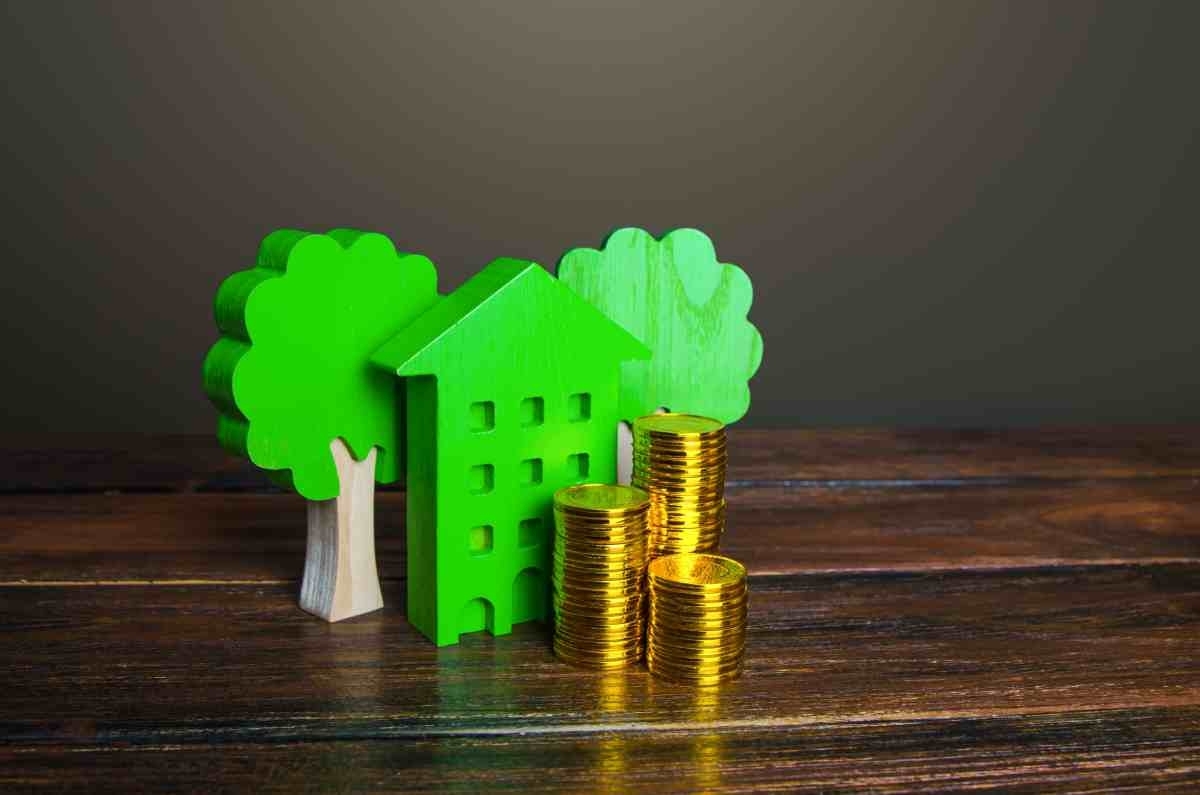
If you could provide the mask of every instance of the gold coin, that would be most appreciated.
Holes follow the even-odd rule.
[[[695,658],[663,652],[662,647],[650,639],[647,656],[652,665],[656,664],[659,666],[712,672],[718,670],[740,667],[744,658],[740,653],[740,647],[735,654],[722,657]]]
[[[633,448],[633,454],[638,457],[683,465],[692,461],[717,458],[723,459],[728,457],[728,447],[723,443],[678,443],[664,439],[655,439],[644,437],[637,441]]]
[[[740,675],[743,665],[749,598],[745,566],[729,558],[714,554],[685,553],[657,557],[647,567],[647,614],[645,659],[647,667],[655,676],[701,685],[718,683]]]
[[[625,653],[621,650],[634,648],[642,644],[642,635],[636,622],[629,624],[615,624],[610,632],[601,633],[593,632],[590,624],[581,622],[573,624],[561,622],[555,626],[555,639],[561,645],[568,646],[578,654],[589,653]]]
[[[588,513],[623,514],[636,512],[649,499],[642,490],[629,486],[598,484],[581,484],[560,489],[555,495],[556,506],[568,511],[578,511]]]
[[[634,431],[640,430],[650,434],[663,434],[671,436],[682,436],[711,435],[724,431],[724,424],[717,420],[701,416],[681,413],[662,413],[644,416],[634,421]]]
[[[644,570],[648,548],[648,495],[636,487],[589,484],[564,488],[555,493],[554,510],[555,527],[551,574],[555,654],[564,661],[581,666],[606,669],[632,664],[641,658],[644,642]]]
[[[608,654],[578,653],[566,645],[555,643],[555,653],[560,660],[576,666],[603,670],[628,667],[637,663],[640,658],[640,654],[637,650]]]
[[[583,485],[565,488],[555,494],[552,581],[555,655],[568,663],[600,669],[622,667],[644,657],[652,674],[702,685],[737,676],[741,672],[748,605],[744,567],[722,556],[707,554],[718,547],[725,523],[725,471],[728,455],[723,424],[716,420],[687,414],[662,414],[635,420],[632,486]],[[658,555],[671,555],[666,564],[646,564]]]
[[[657,438],[643,436],[634,441],[633,454],[641,458],[659,459],[681,465],[690,461],[712,458],[727,458],[729,447],[723,441],[713,442],[681,442],[661,437]]]
[[[718,608],[687,610],[680,604],[670,604],[664,598],[661,592],[655,590],[655,607],[651,612],[650,619],[652,623],[668,622],[673,625],[703,626],[729,623],[743,618],[748,601],[744,595],[734,596],[731,606]]]
[[[734,611],[743,610],[748,602],[748,597],[745,591],[722,592],[716,591],[711,593],[722,603],[693,604],[689,598],[694,595],[681,592],[673,597],[656,584],[651,583],[650,587],[654,588],[655,602],[658,609],[675,618],[691,617],[698,619],[714,619],[733,614]]]
[[[643,587],[640,580],[621,584],[612,588],[606,588],[574,583],[561,585],[553,590],[554,603],[563,603],[578,612],[593,613],[602,610],[614,611],[623,605],[638,600],[643,592]],[[564,579],[580,579],[568,572]]]
[[[641,455],[635,455],[633,462],[635,467],[633,479],[643,482],[652,483],[658,482],[669,483],[685,478],[704,478],[714,481],[724,479],[724,472],[727,462],[727,458],[693,458],[684,463]]]
[[[667,647],[677,647],[681,649],[696,649],[703,650],[711,647],[720,648],[726,645],[726,641],[744,636],[745,614],[727,622],[715,623],[698,630],[691,624],[666,624],[656,621],[649,625],[647,634],[655,637]]]
[[[650,558],[681,552],[710,552],[718,548],[725,521],[725,472],[727,460],[724,426],[719,420],[686,414],[659,414],[639,418],[633,423],[634,443],[632,484],[648,493],[650,505],[647,514]]]
[[[649,576],[666,583],[700,587],[732,585],[744,581],[746,577],[746,571],[743,565],[732,559],[718,555],[704,554],[682,554],[659,558],[652,562],[648,569]]]
[[[655,676],[674,681],[700,685],[712,685],[722,683],[737,678],[742,672],[744,666],[741,662],[709,669],[699,668],[692,666],[676,666],[658,659],[647,657],[647,664]]]

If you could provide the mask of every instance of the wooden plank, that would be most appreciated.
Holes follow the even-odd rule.
[[[1051,483],[1043,481],[1013,485],[972,485],[894,489],[882,488],[760,487],[731,490],[723,552],[745,563],[753,573],[790,573],[829,570],[902,570],[1121,563],[1135,561],[1200,561],[1200,483],[1194,480],[1169,479],[1157,481],[1103,481],[1091,483]]]
[[[1011,486],[971,485],[900,489],[879,488],[773,487],[731,488],[724,550],[758,574],[843,570],[925,569],[1200,560],[1200,485],[1191,480],[1166,479],[1157,481],[1105,481],[1097,483],[1024,483]],[[298,579],[303,569],[306,519],[304,501],[293,494],[240,494],[19,496],[0,500],[0,582],[177,581],[277,581]],[[376,536],[380,576],[392,579],[404,578],[404,494],[377,495]]]
[[[1042,792],[1178,787],[1180,792],[1200,787],[1200,708],[1137,709],[894,721],[885,720],[729,729],[714,726],[672,731],[495,735],[276,744],[69,747],[60,745],[0,748],[0,790],[152,791],[168,786],[177,791],[496,791],[758,791],[771,788],[799,791],[863,788],[884,792],[914,789],[1019,788]]]
[[[4,455],[0,455],[0,493],[101,493],[111,491],[138,492],[174,492],[213,487],[231,491],[274,489],[265,475],[248,462],[225,453],[218,444],[213,435],[77,434],[8,435],[1,443]]]
[[[306,501],[294,494],[208,494],[34,495],[6,497],[0,504],[0,582],[174,581],[245,582],[277,582],[299,580],[304,567],[307,526]],[[401,492],[376,495],[376,554],[380,577],[396,579],[404,577],[404,496]]]
[[[21,587],[0,589],[9,641],[0,645],[0,670],[22,686],[0,689],[0,744],[56,743],[154,745],[205,742],[276,742],[580,731],[652,731],[697,728],[803,727],[815,723],[985,718],[994,715],[1189,707],[1200,705],[1200,564],[937,573],[770,576],[753,578],[746,674],[728,687],[704,690],[652,680],[642,669],[605,677],[554,660],[544,627],[522,624],[511,637],[467,636],[460,646],[437,649],[406,624],[401,584],[385,583],[385,610],[333,625],[314,620],[295,606],[293,587],[283,585],[159,587]]]
[[[729,479],[734,482],[793,481],[860,481],[957,480],[965,478],[1131,478],[1200,475],[1200,426],[1119,426],[1097,427],[989,429],[731,429]],[[249,463],[223,453],[213,435],[13,435],[0,442],[0,493],[139,491],[273,491],[266,477]]]
[[[954,481],[968,478],[1015,479],[1137,478],[1174,476],[1193,477],[1200,474],[1200,426],[1115,426],[1093,427],[982,429],[732,429],[729,435],[730,451],[729,479],[736,482],[831,480],[838,481]]]
[[[732,428],[729,433],[731,447],[729,477],[732,482],[769,482],[799,480],[856,480],[879,481],[1032,478],[1062,479],[1093,478],[1187,477],[1200,476],[1200,426],[1083,426],[1056,428],[967,429],[764,429]],[[202,479],[198,488],[212,490],[256,489],[266,482],[261,473],[239,460],[226,456],[216,477]],[[192,440],[209,455],[221,454],[213,438],[201,437]]]

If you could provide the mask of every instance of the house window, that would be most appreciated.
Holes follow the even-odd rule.
[[[583,480],[588,476],[590,468],[590,458],[588,453],[584,452],[569,454],[567,460],[569,477],[576,480]]]
[[[495,428],[495,412],[494,401],[481,401],[472,403],[469,410],[469,426],[471,431],[477,433],[490,431]]]
[[[533,427],[542,425],[544,421],[544,398],[535,396],[533,397],[528,397],[521,401],[520,408],[520,420],[523,427]]]
[[[489,553],[493,550],[493,525],[480,525],[471,528],[468,534],[468,544],[469,550],[472,555],[485,555]]]
[[[545,541],[544,524],[543,519],[539,517],[525,519],[520,521],[519,526],[518,542],[520,547],[524,548],[539,545]]]
[[[572,422],[584,422],[589,420],[591,416],[591,398],[590,393],[585,392],[571,394],[568,399],[568,419]]]
[[[519,471],[520,481],[523,485],[536,485],[542,483],[543,477],[543,463],[541,458],[531,458],[520,461]]]
[[[490,464],[481,464],[470,467],[468,478],[468,488],[474,494],[486,494],[490,492],[494,489],[494,467]]]

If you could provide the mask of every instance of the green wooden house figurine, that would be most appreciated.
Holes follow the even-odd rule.
[[[457,643],[461,634],[486,629],[496,636],[509,633],[513,624],[549,616],[554,491],[566,485],[582,482],[613,482],[616,474],[616,433],[621,362],[648,358],[651,352],[638,340],[534,262],[499,258],[394,336],[372,355],[372,362],[405,379],[407,414],[407,491],[408,616],[411,623],[439,646]]]

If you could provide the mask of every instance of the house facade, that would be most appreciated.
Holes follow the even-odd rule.
[[[535,263],[503,258],[492,263],[377,351],[372,362],[405,379],[407,444],[408,620],[439,646],[457,643],[461,634],[486,629],[496,636],[509,633],[514,624],[549,617],[554,492],[567,484],[615,481],[620,362],[649,357],[646,347]]]

